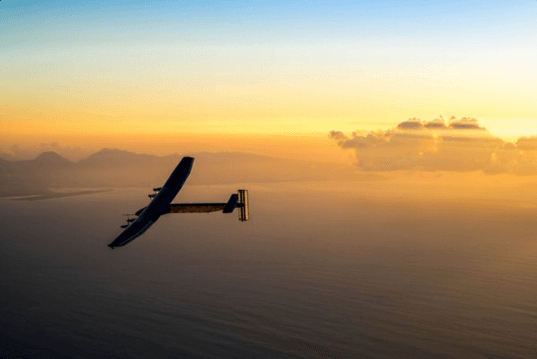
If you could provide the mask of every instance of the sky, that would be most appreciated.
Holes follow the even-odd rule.
[[[170,153],[189,144],[195,150],[246,150],[305,158],[308,151],[293,151],[298,146],[310,149],[313,156],[326,155],[326,160],[347,161],[347,156],[329,137],[329,131],[388,130],[411,117],[431,121],[440,115],[475,118],[495,136],[514,142],[521,136],[537,136],[537,70],[537,1],[294,1],[149,1],[5,0],[0,2],[0,152],[16,146],[41,146],[49,144],[89,149],[112,147]]]

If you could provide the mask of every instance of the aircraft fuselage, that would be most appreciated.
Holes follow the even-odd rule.
[[[166,182],[155,196],[151,202],[127,228],[111,243],[108,246],[112,248],[125,245],[141,235],[155,223],[161,215],[169,212],[170,204],[182,187],[190,174],[193,164],[195,158],[189,157],[184,157],[177,166]]]

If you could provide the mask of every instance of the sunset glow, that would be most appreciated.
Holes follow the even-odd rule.
[[[284,359],[367,358],[537,358],[537,235],[537,0],[456,0],[310,0],[306,1],[258,0],[0,0],[0,284],[0,358],[280,358]]]
[[[494,135],[511,139],[537,134],[537,99],[534,85],[537,81],[534,60],[537,56],[535,19],[537,8],[535,2],[525,1],[509,4],[497,2],[441,2],[416,4],[412,2],[337,2],[315,1],[302,5],[298,3],[254,1],[243,4],[203,1],[187,3],[172,1],[99,1],[85,2],[65,1],[3,1],[0,5],[0,31],[2,39],[0,134],[4,149],[14,144],[56,142],[65,145],[80,143],[88,147],[88,137],[109,148],[127,134],[136,142],[148,134],[157,142],[160,135],[177,136],[178,142],[192,136],[248,135],[311,136],[320,138],[332,130],[345,131],[387,129],[412,116],[430,120],[439,115],[478,118]],[[234,146],[222,144],[221,150],[229,150]]]

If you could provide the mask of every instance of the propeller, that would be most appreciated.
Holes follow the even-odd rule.
[[[136,214],[123,214],[123,216],[127,216],[130,217],[127,220],[127,224],[122,225],[119,227],[123,228],[127,228],[129,225],[131,223],[137,219],[135,218],[130,218],[132,216],[136,216]]]

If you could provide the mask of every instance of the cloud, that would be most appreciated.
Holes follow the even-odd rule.
[[[481,170],[487,173],[511,173],[520,175],[537,174],[537,137],[522,137],[515,144],[506,142],[492,135],[473,118],[464,117],[460,119],[453,117],[446,123],[442,117],[428,122],[416,118],[412,118],[400,123],[394,129],[365,133],[355,132],[348,136],[339,131],[332,131],[329,136],[336,141],[341,148],[354,150],[356,157],[356,166],[363,171],[422,170],[426,171],[456,171],[460,172]]]
[[[533,136],[534,137],[522,137],[517,140],[516,145],[517,148],[523,151],[533,151],[537,150],[537,137]]]
[[[401,123],[397,126],[397,129],[419,129],[423,128],[423,124],[422,124],[421,120],[414,118],[410,119],[408,119],[408,120]]]
[[[457,120],[453,115],[448,125],[446,125],[445,121],[441,118],[433,120],[429,122],[423,122],[419,119],[415,118],[411,118],[397,125],[397,130],[419,130],[424,128],[429,129],[442,129],[465,130],[486,130],[485,128],[480,126],[477,119],[465,117]]]
[[[342,132],[340,131],[332,131],[329,133],[329,137],[339,142],[343,142],[349,138]]]
[[[463,118],[458,120],[456,119],[451,122],[450,123],[449,128],[454,129],[476,130],[487,130],[479,125],[477,119],[473,118]]]
[[[446,129],[447,127],[443,119],[436,119],[434,120],[433,120],[424,124],[424,128],[425,127],[429,129]]]

